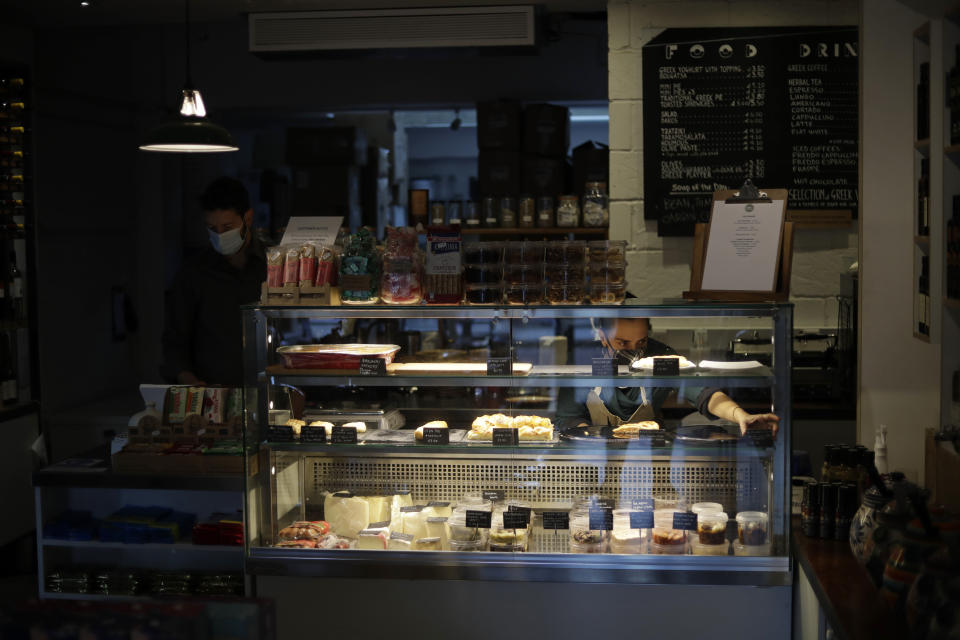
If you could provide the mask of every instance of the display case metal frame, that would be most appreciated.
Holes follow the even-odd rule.
[[[790,554],[790,365],[793,308],[789,303],[688,303],[661,305],[560,306],[542,307],[360,307],[252,307],[244,309],[245,361],[245,442],[247,455],[260,455],[261,477],[247,476],[247,532],[246,567],[253,575],[451,579],[651,584],[788,586],[793,582]],[[535,318],[616,318],[623,317],[678,318],[768,318],[773,328],[773,366],[761,375],[655,377],[647,374],[607,378],[578,375],[561,378],[508,376],[496,377],[496,386],[594,386],[615,383],[620,386],[689,383],[701,385],[720,382],[725,386],[770,387],[773,407],[781,418],[778,442],[765,466],[771,527],[778,544],[771,556],[735,557],[538,553],[485,553],[313,550],[284,549],[251,544],[261,530],[276,528],[274,456],[354,456],[373,455],[408,460],[439,455],[464,459],[497,456],[507,459],[534,457],[544,460],[626,457],[631,460],[669,464],[670,456],[632,453],[602,448],[571,448],[530,445],[498,448],[480,447],[371,446],[322,444],[268,444],[265,439],[266,421],[257,422],[257,416],[268,416],[268,388],[273,384],[392,386],[425,385],[421,376],[400,377],[268,375],[268,321],[285,318],[452,318],[524,321]],[[485,376],[446,376],[441,386],[492,384]],[[689,462],[721,459],[723,455],[700,450],[685,457]],[[250,520],[260,514],[265,500],[271,515],[262,522]],[[301,467],[300,494],[302,499],[305,483]],[[271,493],[266,499],[260,492],[266,489]]]

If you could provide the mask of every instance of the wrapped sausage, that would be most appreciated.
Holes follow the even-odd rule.
[[[334,263],[334,254],[329,248],[323,247],[319,253],[317,267],[313,284],[318,287],[326,285],[333,284],[333,279],[335,274]]]
[[[284,254],[280,247],[272,247],[267,250],[267,287],[283,287],[283,276]]]
[[[461,274],[461,240],[460,229],[458,225],[428,227],[426,260],[423,285],[425,298],[428,304],[458,304],[462,297]]]
[[[299,252],[299,282],[301,286],[311,286],[315,280],[317,265],[317,249],[316,245],[307,243],[301,246]]]
[[[330,528],[329,524],[324,521],[297,521],[291,525],[282,529],[278,533],[278,539],[282,541],[297,540],[317,540],[321,538],[329,532]]]
[[[285,259],[283,274],[283,281],[284,285],[289,284],[297,284],[299,280],[300,260],[299,249],[296,247],[288,247],[283,251]]]

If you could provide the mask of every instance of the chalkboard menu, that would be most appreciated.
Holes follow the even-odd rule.
[[[858,214],[858,33],[856,27],[781,27],[773,28],[667,29],[643,47],[644,218],[658,221],[658,236],[693,236],[695,222],[708,222],[713,191],[739,188],[748,176],[759,188],[788,188],[788,219],[805,222],[843,222]]]

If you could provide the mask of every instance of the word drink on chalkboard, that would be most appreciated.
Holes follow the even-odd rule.
[[[658,221],[659,236],[693,235],[696,222],[709,222],[713,192],[724,189],[738,189],[746,177],[762,188],[788,188],[788,220],[843,222],[857,216],[859,169],[858,29],[854,27],[790,27],[667,29],[643,47],[642,66],[645,218]]]

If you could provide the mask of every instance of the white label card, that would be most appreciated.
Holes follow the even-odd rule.
[[[316,243],[329,247],[333,246],[342,223],[344,217],[325,217],[297,216],[290,218],[281,241],[281,245],[300,245],[306,243]]]
[[[773,291],[776,285],[781,233],[785,208],[783,200],[766,203],[735,203],[715,202],[711,220],[701,288],[705,290],[724,291]]]

